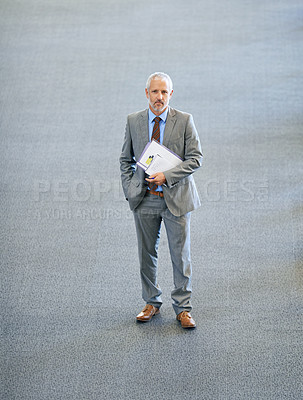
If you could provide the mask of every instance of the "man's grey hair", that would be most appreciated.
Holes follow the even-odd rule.
[[[146,84],[146,87],[149,93],[150,84],[153,79],[158,79],[163,80],[163,79],[167,80],[170,89],[170,93],[173,88],[173,84],[171,79],[169,75],[165,73],[161,72],[156,72],[152,74],[148,77]]]

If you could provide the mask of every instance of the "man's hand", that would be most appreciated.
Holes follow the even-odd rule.
[[[159,172],[157,173],[152,175],[148,178],[146,178],[146,181],[153,183],[159,186],[163,185],[166,181],[166,180],[165,176],[163,172]]]

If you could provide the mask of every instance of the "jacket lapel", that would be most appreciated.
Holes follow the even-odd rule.
[[[174,126],[176,121],[176,113],[174,109],[170,108],[169,109],[169,113],[168,111],[167,119],[164,132],[163,145],[167,147],[169,146],[169,144]]]
[[[142,149],[143,150],[149,140],[148,118],[148,110],[144,110],[140,115],[138,121],[138,134]]]

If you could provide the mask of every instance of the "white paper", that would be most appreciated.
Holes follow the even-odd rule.
[[[139,166],[145,170],[149,175],[151,175],[157,172],[163,172],[174,167],[178,165],[182,162],[181,158],[170,150],[153,139],[152,141],[148,143],[143,152],[137,164]]]
[[[151,163],[145,172],[149,175],[152,175],[158,172],[163,172],[168,170],[179,164],[182,161],[178,159],[178,164],[174,164],[169,161],[170,160],[165,159],[158,154],[156,154],[153,159]]]

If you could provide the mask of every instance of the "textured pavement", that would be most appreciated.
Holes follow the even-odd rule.
[[[83,0],[2,0],[0,4],[0,68],[1,290],[1,399],[9,400],[182,399],[224,400],[247,399],[277,400],[302,398],[302,306],[303,302],[302,223],[302,116],[303,102],[302,3],[297,0],[168,1],[164,2]],[[148,324],[136,324],[135,316],[143,306],[139,276],[134,223],[121,189],[118,163],[127,114],[147,107],[144,91],[147,75],[160,70],[170,74],[175,85],[171,106],[193,114],[204,152],[204,166],[194,175],[203,204],[192,216],[193,314],[198,326],[194,331],[182,331],[171,308],[172,273],[164,228],[161,237],[159,275],[164,303],[160,314]]]

